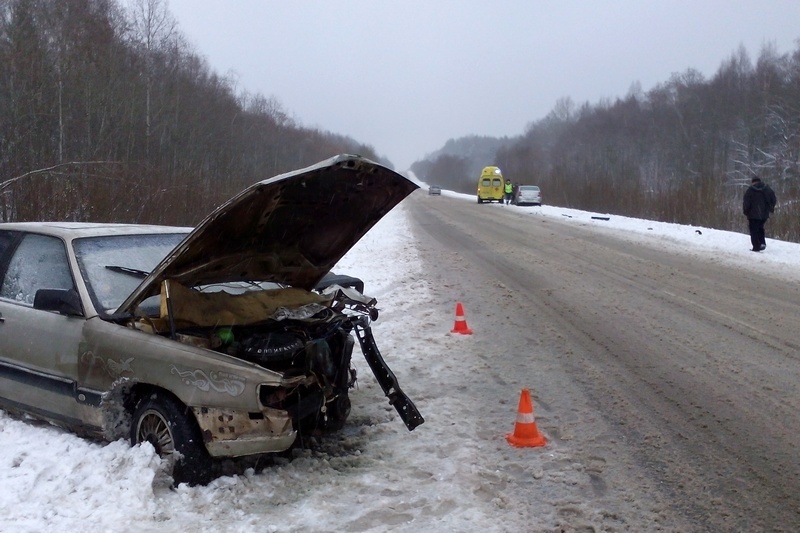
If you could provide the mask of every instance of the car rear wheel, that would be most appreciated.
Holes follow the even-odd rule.
[[[212,472],[212,461],[203,443],[199,428],[189,410],[172,397],[162,393],[155,393],[141,401],[134,413],[131,429],[131,441],[133,445],[149,442],[161,458],[165,473],[173,478],[174,484],[187,483],[191,485],[204,484],[211,480]]]

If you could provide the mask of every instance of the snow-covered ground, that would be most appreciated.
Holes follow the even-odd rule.
[[[205,487],[168,488],[154,481],[159,460],[149,446],[131,448],[127,442],[92,443],[47,425],[13,419],[0,410],[0,530],[20,532],[59,531],[297,531],[309,532],[346,531],[378,532],[383,531],[530,531],[530,524],[491,490],[496,473],[480,471],[472,459],[486,444],[465,443],[462,432],[450,430],[452,417],[465,409],[442,402],[429,402],[422,386],[412,386],[417,364],[429,349],[470,351],[469,338],[449,335],[432,325],[429,301],[432,296],[402,203],[378,224],[334,269],[364,278],[368,293],[383,304],[383,314],[374,327],[377,342],[404,389],[426,417],[426,423],[410,434],[386,401],[362,359],[351,421],[341,435],[320,442],[313,450],[299,450],[292,461],[281,461],[259,473],[221,477]],[[599,214],[544,205],[540,207],[494,206],[499,209],[524,209],[534,217],[551,217],[619,234],[633,242],[644,240],[673,250],[795,279],[799,276],[800,245],[768,239],[766,252],[751,253],[748,235]],[[531,506],[542,516],[552,515],[554,494],[542,489]],[[516,402],[512,402],[506,425],[498,429],[497,440],[514,427]],[[435,373],[442,386],[455,383],[445,364]],[[446,191],[442,194],[474,202],[474,197]],[[546,447],[532,452],[530,462],[549,452]],[[557,471],[546,474],[557,480]]]

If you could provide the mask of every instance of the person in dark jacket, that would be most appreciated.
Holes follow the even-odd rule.
[[[752,251],[757,252],[764,250],[766,247],[764,226],[770,215],[774,210],[776,203],[776,197],[774,191],[766,184],[762,182],[758,176],[754,176],[751,181],[751,185],[744,194],[743,205],[743,213],[747,217],[749,224],[749,230],[752,246]]]

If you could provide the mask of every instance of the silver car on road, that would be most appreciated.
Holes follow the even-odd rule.
[[[540,206],[542,202],[541,192],[539,187],[534,185],[519,185],[513,198],[514,205],[533,205]]]

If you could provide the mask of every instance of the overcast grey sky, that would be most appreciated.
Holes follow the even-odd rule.
[[[779,54],[794,52],[800,33],[800,0],[485,0],[168,0],[168,7],[197,53],[206,58],[214,72],[235,77],[238,89],[275,97],[300,124],[346,135],[374,147],[378,153],[389,158],[398,170],[406,170],[411,163],[440,148],[449,139],[470,135],[511,136],[522,134],[526,125],[547,115],[559,98],[569,96],[578,104],[625,96],[635,81],[646,91],[691,67],[708,78],[743,44],[754,62],[765,44],[774,44]]]

